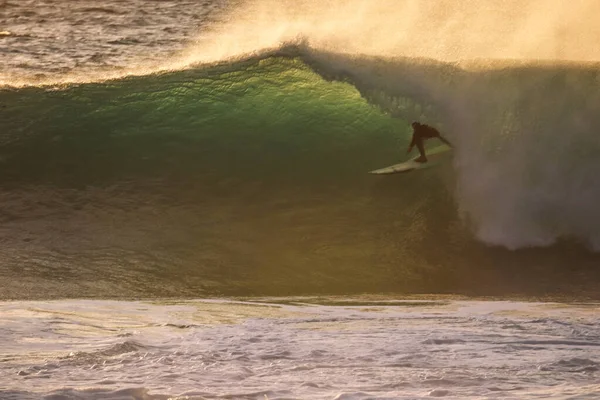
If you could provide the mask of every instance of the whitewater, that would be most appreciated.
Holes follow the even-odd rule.
[[[0,367],[1,397],[6,400],[53,399],[301,399],[418,399],[424,398],[469,399],[495,398],[510,399],[593,399],[599,396],[598,304],[565,305],[549,303],[485,302],[440,299],[409,301],[337,298],[328,300],[311,298],[287,298],[282,305],[275,298],[251,301],[164,301],[144,302],[76,301],[0,303],[2,350]]]

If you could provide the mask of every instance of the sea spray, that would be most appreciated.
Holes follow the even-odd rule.
[[[353,83],[370,102],[378,105],[388,113],[409,120],[419,120],[434,124],[446,132],[455,146],[454,169],[457,181],[456,194],[459,209],[474,226],[476,235],[485,242],[512,248],[548,245],[565,236],[579,237],[598,250],[600,215],[597,211],[597,202],[600,197],[600,182],[595,176],[600,169],[600,139],[597,132],[600,128],[600,69],[598,65],[581,66],[568,64],[513,66],[498,61],[494,69],[461,68],[457,65],[422,60],[348,56],[305,49],[306,61],[330,80],[336,78]]]

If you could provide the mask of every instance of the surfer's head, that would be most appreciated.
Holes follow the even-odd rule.
[[[411,124],[413,128],[417,128],[418,127],[421,125],[419,122],[415,121],[416,122],[412,122],[412,124]]]

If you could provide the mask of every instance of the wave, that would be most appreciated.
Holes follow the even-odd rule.
[[[431,121],[445,131],[456,145],[454,168],[457,179],[456,198],[460,209],[472,223],[478,237],[485,242],[512,248],[550,245],[562,236],[575,236],[584,239],[595,249],[600,249],[600,217],[596,205],[600,195],[600,184],[594,175],[600,168],[599,116],[596,111],[600,106],[600,65],[538,64],[511,66],[506,64],[491,68],[468,70],[454,65],[410,60],[393,60],[370,57],[352,57],[312,52],[310,62],[315,63],[317,71],[325,71],[326,76],[341,77],[352,82],[369,101],[381,107],[390,114],[406,119]]]
[[[3,89],[0,93],[0,148],[4,238],[1,252],[5,265],[26,265],[36,279],[54,270],[77,284],[66,289],[50,277],[48,287],[66,296],[113,292],[119,286],[123,293],[170,295],[203,291],[226,293],[282,293],[316,291],[382,291],[514,290],[511,273],[525,266],[532,276],[538,276],[538,266],[561,276],[573,258],[583,269],[597,264],[600,241],[599,214],[596,208],[600,187],[594,173],[599,170],[600,68],[594,64],[487,64],[483,67],[421,59],[350,55],[321,50],[300,43],[235,60],[174,71],[93,83]],[[456,146],[451,160],[427,171],[389,177],[372,177],[365,172],[399,161],[410,138],[410,122],[416,119],[437,126]],[[485,245],[516,249],[550,246],[547,250],[508,251]],[[495,290],[497,274],[511,282]],[[575,278],[579,284],[589,279],[591,272]]]

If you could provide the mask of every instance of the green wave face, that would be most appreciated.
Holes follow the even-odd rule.
[[[215,179],[244,178],[267,184],[282,180],[308,183],[319,176],[331,183],[365,173],[370,168],[398,159],[408,134],[407,122],[392,119],[364,101],[353,86],[338,82],[326,82],[297,59],[269,58],[246,64],[202,70],[193,70],[160,76],[137,78],[100,84],[89,84],[58,90],[28,89],[3,93],[4,157],[7,167],[1,172],[18,183],[33,181],[65,184],[101,184],[130,175],[152,178],[175,174],[180,177],[211,177]]]
[[[219,294],[272,294],[386,292],[459,292],[485,294],[544,291],[557,276],[549,273],[535,282],[541,264],[546,271],[557,270],[575,254],[582,268],[597,262],[597,257],[576,246],[513,252],[481,245],[461,217],[463,210],[455,198],[456,178],[451,158],[439,166],[410,174],[376,177],[366,172],[403,160],[411,125],[402,115],[435,114],[422,97],[407,97],[402,106],[411,108],[411,113],[392,113],[385,97],[370,92],[351,74],[339,74],[337,80],[325,80],[328,74],[298,58],[273,56],[232,64],[108,82],[78,85],[61,88],[30,88],[0,91],[1,195],[4,238],[0,253],[8,283],[0,284],[4,297],[159,296],[193,296]],[[515,270],[533,283],[515,289]]]

